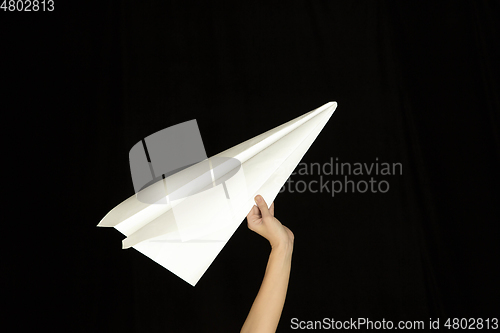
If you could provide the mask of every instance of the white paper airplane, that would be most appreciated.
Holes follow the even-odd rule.
[[[113,208],[101,221],[98,226],[115,228],[128,237],[123,240],[123,248],[134,248],[194,286],[205,272],[244,219],[254,204],[254,197],[258,194],[262,195],[268,204],[272,203],[280,190],[329,119],[337,107],[337,102],[330,102],[299,117],[163,179],[150,186]],[[159,192],[163,190],[164,196],[156,203],[139,202],[138,197],[147,197],[151,193],[156,198]]]

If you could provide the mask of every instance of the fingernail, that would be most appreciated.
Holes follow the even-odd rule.
[[[262,198],[260,197],[262,196],[258,195],[255,197],[255,201],[258,202],[260,202]]]

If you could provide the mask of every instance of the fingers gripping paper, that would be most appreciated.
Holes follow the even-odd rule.
[[[123,248],[134,248],[194,286],[205,272],[244,219],[254,204],[254,197],[258,194],[262,195],[267,203],[273,202],[279,191],[330,118],[338,104],[334,102],[329,102],[323,106],[205,160],[195,164],[156,182],[112,209],[101,221],[98,226],[115,228],[128,237],[123,240]],[[157,202],[144,202],[141,197],[157,198]]]

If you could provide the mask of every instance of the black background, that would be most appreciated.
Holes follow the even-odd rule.
[[[499,3],[495,1],[384,2],[286,1],[279,4],[260,4],[255,2],[195,3],[180,1],[74,2],[55,1],[55,12],[0,12],[2,107],[6,151],[13,159],[3,161],[9,171],[24,166],[23,177],[7,176],[23,193],[7,205],[19,214],[5,220],[21,228],[7,237],[5,287],[19,326],[44,323],[73,332],[232,332],[240,330],[260,285],[270,249],[268,242],[241,225],[195,288],[133,249],[121,250],[122,235],[116,230],[95,227],[107,212],[134,193],[128,163],[128,150],[138,141],[160,129],[196,118],[209,157],[333,100],[339,103],[336,111],[302,161],[324,163],[336,158],[345,163],[402,162],[403,175],[375,177],[390,182],[389,193],[302,193],[282,193],[276,199],[276,216],[295,233],[295,245],[288,293],[278,332],[290,332],[290,318],[305,320],[368,318],[372,320],[421,320],[454,318],[500,317],[499,231],[500,140],[499,135]],[[317,176],[292,176],[294,180],[318,180]],[[30,247],[22,235],[34,236]]]

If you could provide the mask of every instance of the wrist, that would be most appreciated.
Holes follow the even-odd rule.
[[[272,252],[286,254],[291,254],[293,250],[293,242],[289,240],[285,241],[273,243],[271,243]]]

